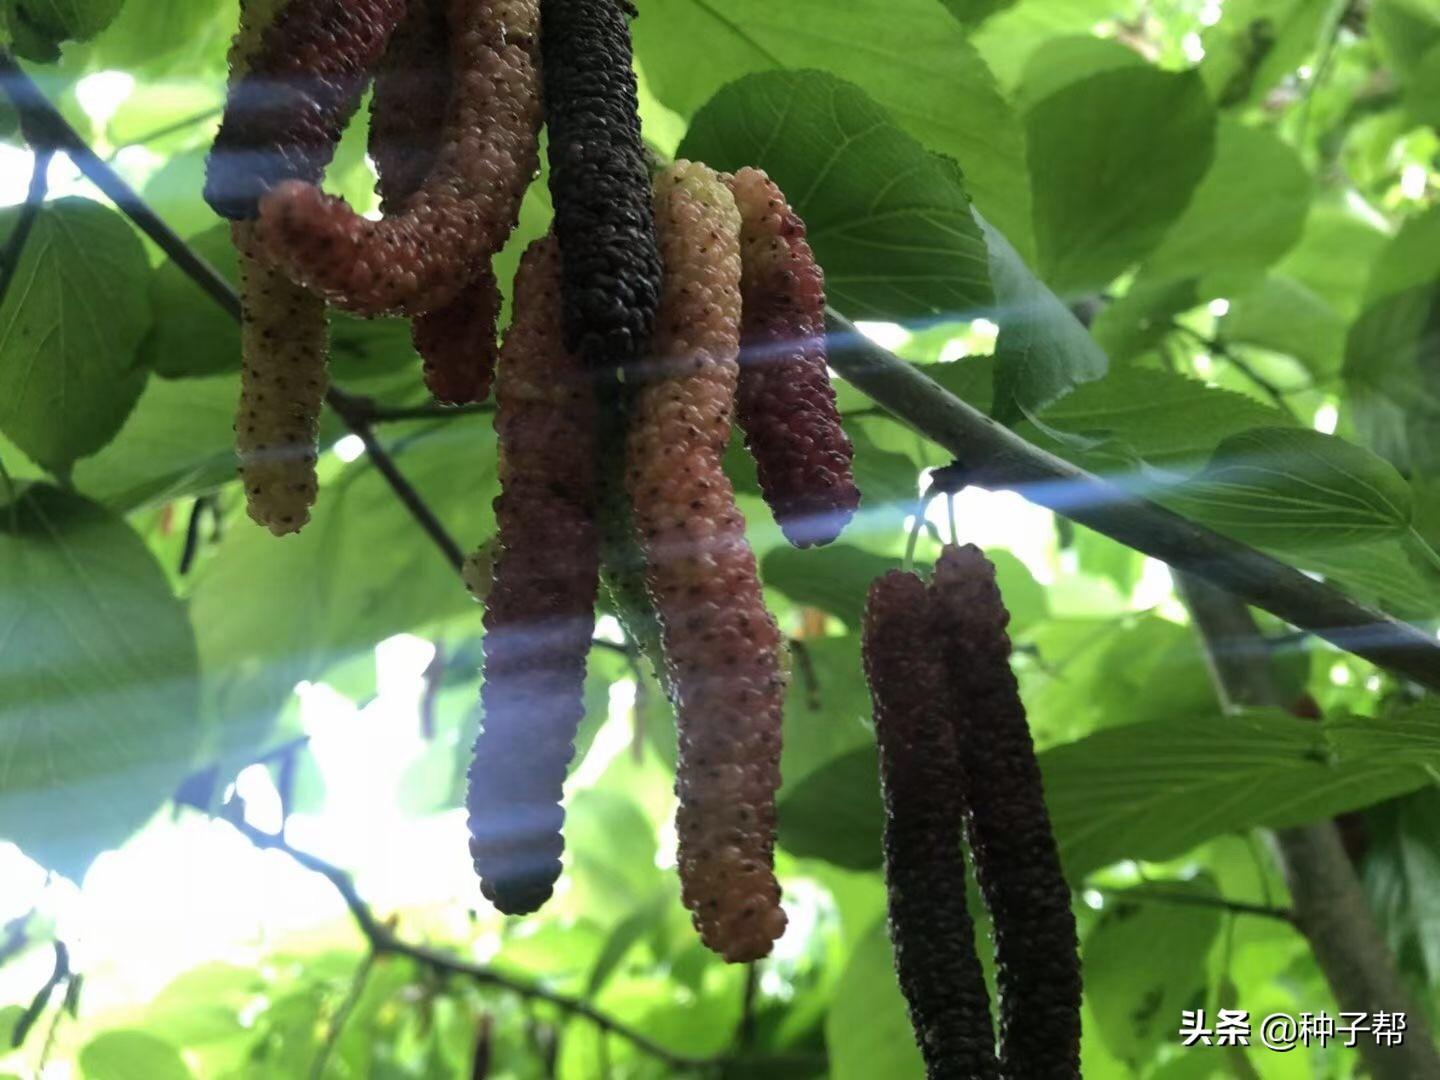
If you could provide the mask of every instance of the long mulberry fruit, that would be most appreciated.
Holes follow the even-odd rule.
[[[444,0],[410,0],[406,16],[396,29],[375,74],[370,116],[369,150],[376,172],[382,212],[392,212],[421,186],[439,156],[452,85],[449,31]]]
[[[341,199],[324,194],[314,184],[294,181],[279,185],[260,203],[259,236],[279,265],[334,304],[366,316],[391,312],[419,316],[450,304],[474,276],[474,268],[500,248],[513,230],[524,193],[538,169],[538,132],[542,114],[536,52],[537,0],[450,0],[452,64],[456,79],[439,156],[422,185],[388,216],[376,221],[360,216]]]
[[[999,1075],[988,993],[976,949],[975,929],[966,904],[966,879],[961,844],[962,803],[958,781],[955,733],[948,720],[945,663],[935,645],[934,623],[926,587],[916,576],[895,570],[874,581],[869,592],[863,632],[864,667],[872,695],[885,811],[884,848],[890,931],[898,977],[930,1079],[993,1080]]]
[[[799,547],[827,544],[837,538],[860,504],[860,494],[852,474],[853,448],[843,429],[827,367],[824,322],[824,278],[807,241],[805,225],[766,173],[745,167],[730,180],[742,220],[744,320],[737,415],[756,465],[762,492],[790,542]]]
[[[931,587],[950,683],[954,729],[964,793],[966,827],[981,890],[994,923],[1002,1075],[1010,1080],[1079,1077],[1081,982],[1074,917],[1044,799],[1042,781],[1016,681],[1009,665],[1010,643],[1005,631],[1008,616],[991,565],[976,546],[948,547],[937,562]]]
[[[235,422],[236,447],[249,516],[278,535],[297,531],[307,522],[318,488],[316,465],[319,416],[328,379],[328,321],[324,303],[266,263],[253,250],[253,227],[245,222],[232,226],[232,238],[239,253],[242,357],[241,394]],[[281,0],[242,0],[239,27],[230,50],[231,82],[244,78]]]
[[[498,352],[496,331],[501,302],[497,281],[487,257],[480,264],[471,280],[457,298],[436,310],[412,320],[412,342],[423,361],[425,381],[435,399],[442,403],[457,405],[483,401],[488,395],[494,376]]]
[[[265,27],[243,77],[232,80],[223,120],[208,162],[204,197],[214,210],[225,217],[237,220],[253,218],[262,195],[284,181],[318,182],[375,66],[405,10],[405,0],[292,0],[277,7],[273,18]]]
[[[622,366],[639,358],[649,337],[661,291],[661,267],[650,204],[650,185],[640,130],[627,12],[633,10],[622,0],[544,0],[542,38],[549,131],[549,181],[564,266],[564,313],[567,344],[596,366]]]
[[[740,309],[739,221],[733,198],[718,177],[704,166],[681,161],[657,177],[654,204],[665,268],[664,291],[653,340],[656,368],[634,398],[629,441],[627,486],[647,564],[647,581],[660,621],[679,728],[679,759],[677,773],[679,856],[682,896],[706,945],[733,963],[766,956],[786,925],[773,868],[776,790],[779,784],[780,730],[783,693],[778,627],[764,606],[756,565],[722,460],[730,428],[736,379]]]
[[[247,222],[232,226],[240,253],[241,336],[242,348],[241,396],[235,422],[236,444],[249,516],[278,535],[299,531],[307,522],[318,491],[316,468],[319,418],[328,382],[328,320],[324,303],[253,252]]]
[[[523,258],[516,282],[515,317],[503,343],[496,411],[502,493],[495,501],[499,547],[485,613],[483,722],[469,774],[470,849],[484,894],[504,913],[521,914],[536,910],[549,896],[560,871],[563,782],[582,714],[586,657],[593,631],[598,572],[598,536],[595,504],[597,415],[592,373],[559,340],[559,258],[555,242],[550,237],[533,244]]]

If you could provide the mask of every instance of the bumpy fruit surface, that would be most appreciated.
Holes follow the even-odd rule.
[[[410,0],[406,16],[399,24],[376,71],[370,112],[369,153],[376,170],[382,212],[392,212],[421,186],[439,156],[452,88],[450,42],[445,0]]]
[[[593,631],[598,572],[598,533],[596,521],[596,403],[592,373],[560,341],[559,257],[554,239],[546,238],[529,248],[517,276],[514,321],[504,340],[496,396],[502,494],[495,501],[499,546],[486,605],[482,697],[484,718],[469,776],[470,849],[484,894],[504,913],[521,914],[537,910],[550,895],[559,874],[564,812],[559,804],[576,731],[582,716],[586,657]]]
[[[293,283],[254,252],[252,226],[241,222],[232,227],[232,239],[239,253],[242,357],[241,396],[234,426],[241,475],[250,517],[279,535],[298,531],[307,521],[318,490],[316,465],[319,416],[328,379],[328,319],[323,301]],[[244,77],[282,0],[244,0],[229,56],[232,83]]]
[[[501,303],[498,284],[487,258],[480,265],[471,281],[457,297],[445,306],[412,320],[412,342],[423,361],[425,382],[435,399],[441,403],[459,405],[483,401],[488,395],[494,376],[498,353],[497,324]]]
[[[948,547],[937,562],[931,588],[951,687],[952,715],[966,807],[966,827],[981,890],[992,918],[995,938],[1002,1075],[1009,1080],[1079,1077],[1081,982],[1075,923],[1044,798],[1042,781],[1017,684],[1009,664],[1008,616],[991,565],[977,547]]]
[[[538,167],[538,133],[542,112],[536,52],[537,0],[450,0],[450,34],[455,86],[438,157],[421,186],[378,222],[359,215],[341,199],[324,194],[315,184],[295,181],[279,185],[262,201],[258,235],[278,265],[335,304],[365,316],[391,312],[420,316],[446,306],[468,285],[477,267],[502,246],[513,230],[524,194]]]
[[[247,53],[244,76],[232,81],[221,127],[207,165],[205,199],[218,214],[236,220],[254,218],[259,199],[284,180],[318,182],[372,72],[405,10],[405,0],[290,0],[280,5],[266,5],[275,14],[258,33],[252,27],[267,13],[256,7],[249,32],[244,24],[236,46]],[[251,52],[251,43],[258,39],[258,48]]]
[[[630,7],[619,0],[546,0],[541,13],[548,129],[549,181],[564,266],[565,294],[564,314],[567,342],[597,366],[620,366],[638,359],[647,343],[660,293],[661,268],[650,205],[650,184],[640,131],[627,11]]]
[[[677,780],[681,894],[706,945],[734,963],[765,956],[786,926],[773,861],[783,682],[779,663],[780,635],[764,605],[756,565],[722,460],[729,434],[736,378],[740,318],[738,220],[733,198],[714,172],[682,160],[656,178],[654,205],[665,269],[664,292],[653,339],[655,363],[632,403],[627,485],[647,565],[647,581],[661,624],[670,685],[676,700],[679,737]]]
[[[976,949],[974,926],[966,905],[966,884],[961,842],[962,811],[954,734],[947,715],[946,670],[937,642],[927,587],[913,575],[896,571],[875,580],[869,592],[863,632],[864,664],[873,702],[885,812],[884,849],[890,932],[897,973],[929,1077],[980,1080],[999,1077],[987,988]]]
[[[853,448],[843,429],[827,367],[824,319],[824,278],[806,238],[806,226],[764,171],[745,167],[729,181],[742,217],[744,319],[737,414],[756,464],[761,490],[788,539],[798,547],[826,544],[836,539],[859,505],[860,495],[852,473]]]
[[[248,224],[233,225],[240,250],[241,341],[242,345],[241,396],[235,420],[236,445],[249,516],[277,535],[297,532],[306,524],[318,490],[316,471],[319,419],[328,383],[329,330],[325,303],[252,252],[247,242]]]

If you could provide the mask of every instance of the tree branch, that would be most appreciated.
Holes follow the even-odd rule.
[[[269,833],[245,822],[240,804],[231,804],[230,811],[222,817],[260,849],[280,851],[304,868],[325,878],[337,890],[375,955],[402,955],[439,973],[459,976],[516,994],[526,1000],[542,1001],[572,1015],[583,1017],[604,1032],[618,1036],[673,1069],[706,1069],[725,1061],[726,1057],[695,1057],[671,1051],[638,1030],[602,1012],[577,997],[553,991],[534,983],[429,947],[406,942],[378,918],[358,892],[349,873],[316,855],[293,848],[283,836]]]
[[[1195,576],[1375,664],[1412,679],[1433,690],[1440,690],[1440,641],[1410,625],[1352,599],[1271,556],[1215,532],[1036,447],[938,385],[917,368],[867,340],[841,315],[826,314],[832,341],[829,357],[833,368],[895,416],[952,454],[965,468],[971,482],[986,488],[1015,490],[1029,500]]]
[[[1408,1080],[1415,1077],[1440,1076],[1440,1056],[1425,1021],[1400,976],[1333,823],[1326,821],[1274,832],[1275,847],[1291,891],[1296,925],[1306,937],[1334,996],[1343,1010],[1368,1013],[1379,1011],[1406,1013],[1408,1027],[1406,1040],[1395,1047],[1362,1042],[1359,1048],[1375,1080]],[[1223,702],[1230,707],[1263,706],[1289,707],[1274,679],[1268,651],[1249,610],[1234,597],[1192,577],[1181,576],[1179,584],[1201,638],[1214,683]]]
[[[48,169],[53,156],[47,151],[41,150],[34,154],[31,177],[25,201],[19,213],[19,217],[0,254],[0,304],[3,304],[19,267],[27,241],[40,212],[47,192]]]
[[[1440,643],[1413,627],[1347,597],[1282,562],[1196,524],[1141,497],[1133,495],[1030,444],[939,386],[912,366],[863,338],[843,316],[830,312],[826,320],[835,340],[831,364],[876,402],[958,458],[978,485],[1017,490],[1033,501],[1182,570],[1196,574],[1301,629],[1313,631],[1340,648],[1440,691]],[[74,163],[214,299],[238,319],[239,303],[233,288],[183,242],[110,167],[92,152],[6,51],[0,50],[0,84],[36,137],[70,155]],[[381,472],[452,564],[457,547],[452,540],[441,544],[439,523],[418,513],[423,503],[385,455],[366,424],[351,429],[362,438]],[[349,424],[344,404],[333,389],[326,399]]]
[[[1131,901],[1149,901],[1222,910],[1237,915],[1249,915],[1282,921],[1293,926],[1297,923],[1295,913],[1290,909],[1261,904],[1226,899],[1141,886],[1122,889],[1096,889],[1102,896],[1120,903]]]

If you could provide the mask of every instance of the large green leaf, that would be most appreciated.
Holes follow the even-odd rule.
[[[1085,937],[1083,950],[1086,996],[1099,1035],[1113,1055],[1135,1067],[1148,1060],[1159,1044],[1172,1042],[1182,1009],[1201,1007],[1208,982],[1207,956],[1219,933],[1222,915],[1217,907],[1195,906],[1216,895],[1213,883],[1202,879],[1190,881],[1168,881],[1154,888],[1194,903],[1145,901],[1145,887],[1108,897],[1102,917]],[[1156,956],[1164,956],[1164,963],[1155,963]]]
[[[195,639],[187,615],[143,541],[122,521],[80,497],[37,484],[0,515],[0,720],[0,834],[20,845],[36,861],[78,880],[97,854],[122,842],[168,798],[191,765],[196,747],[199,690]]]
[[[1213,96],[1223,108],[1259,103],[1276,84],[1288,76],[1318,48],[1328,5],[1310,0],[1228,0],[1222,19],[1203,34],[1202,40],[1206,55],[1200,70]]]
[[[1406,481],[1389,463],[1362,448],[1335,437],[1300,428],[1260,428],[1224,439],[1205,469],[1189,481],[1161,492],[1162,501],[1210,526],[1246,542],[1286,550],[1331,547],[1384,539],[1405,533],[1412,520],[1412,498]]]
[[[1268,129],[1248,127],[1226,118],[1216,128],[1214,159],[1186,208],[1145,263],[1144,274],[1150,280],[1196,276],[1209,273],[1240,274],[1270,265],[1296,243],[1303,229],[1314,185],[1295,151]]]
[[[1076,883],[1095,870],[1124,859],[1173,859],[1212,837],[1256,827],[1298,825],[1373,804],[1428,784],[1427,771],[1440,763],[1440,711],[1423,705],[1381,720],[1345,716],[1320,725],[1279,712],[1260,712],[1205,720],[1189,717],[1107,728],[1040,753],[1048,808],[1068,878]],[[851,751],[811,774],[780,801],[780,843],[793,854],[823,859],[849,869],[878,867],[883,814],[877,788],[877,764],[873,746]]]
[[[1035,104],[1025,115],[1034,187],[1036,241],[1041,275],[1056,292],[1067,298],[1098,290],[1152,251],[1185,208],[1212,159],[1215,115],[1200,78],[1192,72],[1168,73],[1149,68],[1127,68],[1102,72],[1071,84]]]
[[[1440,982],[1440,946],[1431,930],[1440,918],[1440,851],[1435,844],[1440,823],[1440,793],[1431,787],[1373,809],[1366,817],[1368,844],[1364,857],[1363,874],[1367,894],[1399,964],[1432,986]]]
[[[1273,273],[1239,293],[1230,295],[1228,313],[1220,324],[1219,332],[1228,342],[1259,347],[1291,356],[1303,363],[1317,382],[1327,382],[1338,374],[1345,346],[1346,328],[1341,315],[1319,295],[1294,279]]]
[[[832,1080],[916,1080],[925,1072],[894,973],[893,954],[884,919],[871,927],[855,948],[835,993],[824,1025]]]
[[[79,1064],[86,1080],[189,1080],[191,1074],[177,1051],[169,1043],[140,1030],[118,1030],[102,1033],[83,1046],[79,1053]]]
[[[1317,201],[1312,207],[1300,240],[1276,266],[1276,271],[1294,279],[1329,303],[1345,319],[1352,318],[1359,311],[1372,263],[1387,243],[1388,237],[1378,226],[1374,218],[1363,216],[1347,203]]]
[[[1046,41],[1028,58],[1022,78],[1015,91],[1016,106],[1023,112],[1070,84],[1100,73],[1120,68],[1142,68],[1147,65],[1138,52],[1116,40],[1086,34],[1060,36]]]
[[[831,0],[820,17],[809,5],[757,0],[642,0],[635,26],[636,49],[651,88],[666,105],[689,117],[725,83],[742,75],[773,68],[825,68],[859,86],[925,147],[960,161],[976,203],[1027,255],[1031,249],[1031,206],[1023,131],[981,56],[938,0],[911,0],[899,5],[880,0]]]
[[[106,27],[121,9],[126,0],[4,0],[0,5],[0,28],[7,29],[18,54],[30,60],[49,62],[59,58],[59,44],[71,40],[83,41],[93,37]]]
[[[68,198],[47,205],[36,220],[0,312],[0,429],[36,462],[61,474],[77,459],[97,452],[117,433],[141,392],[146,373],[134,363],[134,351],[149,325],[150,309],[145,289],[148,264],[139,238],[117,212],[86,199]],[[10,209],[0,219],[0,233],[14,228],[18,211]]]
[[[1440,761],[1440,712],[1426,706],[1383,720],[1345,717],[1319,724],[1272,711],[1197,722],[1163,721],[1102,730],[1082,740],[1046,751],[1041,756],[1049,808],[1068,878],[1076,882],[1092,871],[1124,858],[1158,860],[1176,857],[1210,837],[1255,827],[1297,825],[1372,804],[1427,784],[1425,769]]]
[[[244,520],[236,521],[205,568],[191,599],[206,676],[206,712],[213,747],[221,751],[253,750],[267,739],[276,716],[299,680],[320,678],[327,669],[398,632],[417,629],[450,616],[469,614],[478,628],[481,613],[448,564],[426,539],[380,475],[361,459],[323,488],[311,521],[302,534],[278,540]],[[444,421],[414,430],[396,458],[402,471],[462,546],[475,546],[491,532],[490,502],[496,493],[494,435],[487,417]]]
[[[972,313],[988,305],[991,297],[984,241],[972,214],[958,167],[929,153],[859,87],[818,70],[753,74],[726,86],[698,112],[678,153],[732,171],[750,163],[767,169],[809,226],[809,237],[824,268],[830,301],[854,318],[901,319]]]
[[[1075,386],[1101,377],[1108,368],[1107,358],[1071,311],[1036,277],[1003,235],[982,218],[981,223],[989,253],[990,275],[994,287],[1000,333],[996,343],[993,412],[1003,420],[1013,419],[1016,410],[1028,411],[1043,407]]]
[[[1117,440],[1146,463],[1174,470],[1199,469],[1224,439],[1257,427],[1281,426],[1287,422],[1286,414],[1246,396],[1213,387],[1174,372],[1150,368],[1126,367],[1115,370],[1103,379],[1081,386],[1041,412],[1041,419],[1047,427],[1074,435]],[[1026,428],[1027,437],[1039,439],[1042,433]]]
[[[762,577],[768,586],[779,589],[798,604],[823,610],[839,618],[858,634],[867,590],[871,581],[890,570],[899,568],[899,560],[875,554],[841,542],[815,551],[800,551],[787,547],[777,548],[766,556],[762,564]]]

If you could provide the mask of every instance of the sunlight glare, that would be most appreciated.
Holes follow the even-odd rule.
[[[343,437],[336,442],[333,449],[337,457],[344,463],[350,463],[356,460],[364,454],[366,448],[363,441],[358,435],[350,434]]]
[[[1426,192],[1428,184],[1428,171],[1424,165],[1415,163],[1405,165],[1400,182],[1400,189],[1405,198],[1412,200],[1419,200],[1423,198]]]
[[[1205,58],[1206,51],[1199,35],[1193,32],[1186,34],[1182,40],[1181,45],[1182,50],[1187,59],[1193,63],[1198,63]]]
[[[896,322],[872,321],[857,321],[855,325],[857,330],[871,341],[885,349],[894,350],[907,344],[914,336],[905,328]]]
[[[112,70],[105,70],[88,75],[80,79],[75,86],[75,95],[82,109],[93,123],[100,128],[105,127],[123,103],[134,92],[135,78],[127,72]]]
[[[1318,407],[1315,413],[1312,425],[1315,430],[1327,434],[1333,434],[1338,424],[1338,410],[1336,406],[1330,403],[1325,403]]]
[[[1230,307],[1230,303],[1228,299],[1218,298],[1211,301],[1208,305],[1208,310],[1211,315],[1217,318],[1221,318],[1228,314]]]

